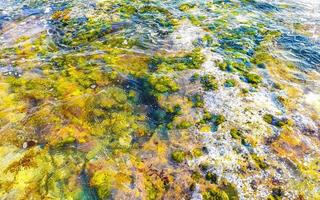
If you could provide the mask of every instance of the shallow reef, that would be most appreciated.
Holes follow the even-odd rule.
[[[227,0],[182,1],[136,0],[117,0],[13,1],[9,0],[0,3],[0,199],[149,199],[235,200],[242,199],[320,199],[320,73],[320,58],[319,54],[320,34],[311,28],[320,28],[319,22],[315,20],[313,26],[295,21],[294,13],[310,7],[293,1]]]

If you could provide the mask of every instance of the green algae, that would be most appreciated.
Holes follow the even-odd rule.
[[[227,79],[224,84],[226,88],[227,87],[234,87],[238,84],[237,83],[234,79]]]
[[[177,83],[175,82],[169,77],[162,75],[163,76],[158,76],[154,75],[149,78],[149,81],[152,86],[155,90],[156,92],[161,93],[166,93],[166,92],[170,93],[175,92],[179,90],[179,87]]]
[[[245,88],[242,88],[241,91],[241,93],[245,95],[249,93],[249,89]]]
[[[161,72],[165,72],[180,71],[188,69],[200,69],[201,65],[205,61],[205,57],[202,55],[201,50],[200,48],[195,48],[193,51],[182,56],[165,56],[167,57],[161,56],[154,56],[151,60],[149,67],[151,71]]]
[[[275,89],[282,90],[284,89],[284,86],[279,83],[274,83],[273,86]]]
[[[209,34],[205,34],[205,36],[201,37],[203,38],[197,40],[193,42],[193,45],[197,47],[215,47],[219,45],[214,41],[213,37]]]
[[[190,82],[193,83],[195,83],[198,79],[199,81],[200,75],[197,73],[193,74],[190,78]]]
[[[213,129],[220,125],[226,121],[226,118],[222,115],[220,114],[216,115],[209,112],[205,110],[204,111],[202,117],[202,119],[198,122],[201,124],[208,124],[212,126],[213,128]]]
[[[229,200],[229,198],[227,194],[223,191],[219,189],[208,189],[206,192],[202,193],[203,199],[206,200]]]
[[[193,103],[193,106],[196,107],[203,108],[204,104],[204,100],[202,95],[198,94],[193,95],[191,98],[190,98]]]
[[[234,184],[224,181],[222,186],[221,187],[222,190],[227,194],[229,199],[232,200],[239,200],[239,194],[237,190],[237,189]]]
[[[258,154],[252,153],[251,156],[252,159],[254,160],[258,167],[259,167],[264,170],[268,168],[269,167],[262,158],[257,155]]]
[[[283,192],[284,193],[281,189],[282,188],[275,188],[273,189],[272,190],[272,194],[268,196],[268,200],[281,200],[283,196]]]
[[[195,4],[185,3],[180,5],[179,4],[179,9],[182,11],[187,11],[195,7]]]
[[[185,120],[183,121],[177,125],[177,128],[180,129],[186,129],[192,126],[193,124],[190,122]]]
[[[200,78],[200,82],[205,91],[216,90],[218,89],[218,84],[214,76],[210,75],[205,75]]]
[[[253,84],[258,84],[262,82],[262,79],[259,75],[255,74],[249,73],[245,75],[246,80],[250,83]]]
[[[18,190],[20,199],[32,198],[37,199],[50,197],[60,199],[106,199],[110,198],[123,199],[123,196],[113,197],[139,184],[134,192],[142,199],[154,199],[169,198],[170,192],[182,196],[185,192],[185,188],[170,178],[162,168],[168,168],[174,173],[182,168],[173,169],[166,162],[169,156],[176,164],[189,159],[186,152],[190,152],[194,158],[202,157],[204,151],[184,144],[187,140],[194,141],[187,137],[189,127],[196,128],[197,123],[218,126],[226,121],[224,115],[216,115],[203,111],[204,97],[199,93],[188,93],[189,100],[181,100],[178,96],[186,92],[176,73],[183,76],[190,72],[195,74],[190,79],[196,86],[198,79],[205,91],[218,90],[218,84],[214,77],[209,75],[202,76],[193,72],[200,69],[205,60],[201,48],[223,49],[225,60],[217,65],[223,71],[237,74],[250,84],[256,85],[262,83],[262,78],[251,71],[255,66],[262,69],[270,67],[270,54],[265,51],[264,43],[259,43],[261,34],[264,38],[264,42],[272,42],[280,35],[279,31],[265,31],[262,25],[259,30],[248,25],[237,28],[228,28],[228,22],[234,18],[227,15],[237,15],[239,6],[233,2],[219,1],[207,3],[211,13],[222,15],[211,24],[206,24],[206,17],[188,12],[199,8],[196,4],[179,4],[179,9],[184,12],[193,25],[207,27],[205,36],[194,42],[195,49],[175,55],[174,54],[142,52],[152,46],[152,40],[157,42],[173,32],[178,23],[172,11],[153,2],[137,1],[100,1],[96,6],[94,16],[89,13],[84,17],[75,14],[69,7],[53,13],[50,17],[50,36],[43,32],[37,39],[22,37],[16,42],[21,44],[16,47],[1,49],[1,60],[17,56],[14,67],[22,67],[22,73],[1,78],[6,88],[4,92],[8,97],[1,102],[0,122],[2,126],[9,124],[3,134],[8,138],[0,143],[11,152],[16,152],[17,157],[9,161],[4,171],[6,174],[0,183],[0,195]],[[229,184],[202,193],[204,199],[236,199],[237,194],[234,186]],[[132,23],[128,23],[132,18],[144,28],[161,29],[156,39],[148,36],[148,30],[131,37],[130,31],[137,29]],[[277,119],[270,115],[265,121],[270,124],[282,127],[291,123],[287,120]],[[249,144],[239,129],[229,131],[233,138],[239,140],[245,145]],[[262,170],[267,168],[263,158],[252,153],[251,158]],[[170,137],[169,142],[153,141],[151,137],[164,132]],[[164,152],[172,146],[182,145],[187,149],[173,151],[171,157]],[[190,176],[197,182],[201,182],[202,175],[197,171]],[[209,171],[205,178],[215,184],[217,178]],[[225,82],[226,87],[236,87],[236,82],[231,79]],[[31,145],[26,149],[22,148],[23,144],[29,141],[35,141],[35,145]],[[154,144],[157,150],[152,151],[146,147],[149,142]],[[211,165],[201,164],[200,169],[206,172]],[[150,158],[146,158],[149,153],[156,167],[150,167]],[[198,119],[194,116],[196,111],[202,113]],[[279,97],[278,101],[285,105],[285,100]],[[217,35],[218,43],[212,41]],[[77,181],[80,175],[82,184]],[[272,194],[273,199],[280,195]],[[251,39],[249,43],[244,38]],[[22,58],[28,60],[23,63]],[[176,139],[177,143],[171,144]]]
[[[267,123],[271,125],[277,126],[278,127],[282,127],[286,125],[290,126],[294,125],[293,124],[292,120],[284,118],[282,119],[280,119],[270,114],[266,114],[263,116],[263,120]],[[280,101],[282,103],[283,103],[281,99]]]
[[[97,188],[98,194],[100,198],[109,198],[111,191],[111,174],[108,174],[108,172],[102,172],[100,173],[95,173],[95,175],[93,176],[91,181],[93,186],[95,186]]]
[[[203,155],[203,151],[199,148],[196,148],[192,150],[192,155],[197,158],[202,156]]]
[[[241,139],[243,134],[242,133],[241,131],[235,128],[234,128],[230,130],[230,136],[231,134],[232,138],[237,139]]]
[[[201,163],[199,166],[199,168],[202,170],[200,171],[206,172],[210,167],[209,163],[208,163],[204,162],[206,163]]]
[[[186,156],[185,152],[184,152],[180,150],[175,150],[177,151],[173,151],[171,155],[171,157],[173,160],[174,161],[178,163],[181,163],[185,160]]]
[[[215,174],[211,172],[208,172],[205,177],[206,179],[207,180],[212,183],[217,183],[218,181],[218,176]]]
[[[212,117],[214,118],[214,124],[217,126],[221,124],[226,121],[225,117],[222,115],[216,115]]]
[[[201,173],[197,171],[196,171],[192,173],[191,177],[194,181],[198,182],[202,177]]]

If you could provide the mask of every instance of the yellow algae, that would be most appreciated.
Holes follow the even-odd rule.
[[[122,157],[121,153],[118,158],[114,160],[109,159],[103,160],[101,159],[95,162],[90,163],[89,170],[91,174],[92,172],[93,177],[90,181],[90,185],[94,186],[97,188],[99,196],[102,198],[108,198],[110,194],[112,188],[118,188],[118,190],[126,190],[127,185],[130,183],[130,175],[131,173],[129,169],[128,163],[125,162],[126,158],[127,157]],[[91,171],[94,170],[96,171]]]
[[[283,157],[288,158],[294,162],[297,166],[303,175],[315,179],[315,180],[319,178],[320,173],[318,172],[319,166],[318,167],[319,160],[313,158],[311,162],[304,160],[305,159],[304,155],[306,152],[310,152],[310,147],[299,138],[302,137],[296,134],[292,129],[284,128],[284,129],[281,133],[279,139],[278,139],[272,144],[272,148],[277,152],[279,156]],[[319,146],[319,144],[315,143],[312,144],[315,145]]]
[[[125,55],[120,55],[117,57],[115,59],[112,63],[114,64],[116,69],[124,73],[128,74],[132,74],[137,76],[138,77],[146,74],[148,69],[148,65],[147,65],[149,58],[143,55],[138,55],[140,54],[134,55],[127,54]]]
[[[143,145],[143,150],[152,152],[152,153],[156,155],[157,156],[153,159],[153,163],[156,164],[162,164],[167,163],[167,154],[168,150],[167,148],[167,144],[158,139],[156,136],[153,136],[148,142]]]
[[[46,175],[44,175],[53,169],[51,164],[46,158],[45,154],[48,154],[44,151],[36,148],[37,149],[31,149],[25,152],[20,158],[16,159],[16,161],[12,162],[7,166],[6,170],[2,172],[1,183],[6,182],[12,182],[12,184],[5,189],[9,192],[12,189],[20,191],[16,194],[15,199],[22,199],[28,196],[36,196],[34,197],[40,196],[43,191],[40,189],[42,182],[43,178],[46,178]],[[14,175],[14,181],[10,178]],[[25,192],[29,191],[29,193]]]
[[[298,167],[304,178],[315,182],[318,177],[318,160],[306,157],[312,150],[309,144],[317,144],[315,137],[308,143],[309,136],[300,136],[295,130],[299,126],[288,122],[286,126],[270,126],[260,120],[265,113],[288,115],[287,111],[295,111],[296,104],[304,94],[303,82],[294,74],[299,71],[290,63],[265,52],[282,32],[269,30],[264,21],[254,25],[250,19],[257,14],[241,15],[241,6],[249,4],[256,10],[274,6],[267,4],[259,7],[255,2],[244,1],[240,3],[228,2],[215,2],[210,4],[212,15],[221,16],[213,20],[202,7],[208,4],[179,4],[171,3],[164,7],[156,2],[126,1],[101,1],[94,4],[64,4],[56,3],[52,6],[45,7],[45,16],[38,17],[36,5],[48,4],[42,1],[23,7],[22,13],[34,12],[27,18],[46,21],[45,30],[33,36],[22,36],[10,47],[1,48],[1,68],[4,72],[1,78],[0,89],[1,161],[0,196],[11,199],[177,199],[201,198],[206,199],[232,199],[239,187],[242,199],[251,194],[256,198],[274,197],[272,185],[266,185],[267,181],[261,181],[258,190],[250,187],[253,179],[270,179],[277,167],[285,191],[289,191],[284,198],[294,198],[297,191],[303,190],[301,185],[291,186],[297,189],[291,193],[287,177],[288,172],[283,169],[279,158],[269,163],[268,158],[275,156],[292,160]],[[263,107],[252,107],[250,117],[231,111],[228,102],[213,102],[212,107],[218,107],[222,111],[213,114],[204,112],[212,98],[226,93],[228,97],[238,93],[238,86],[247,88],[245,98],[249,98],[255,94],[263,95],[275,101]],[[200,36],[185,38],[174,33],[177,24],[187,32],[199,30]],[[223,64],[224,71],[217,72],[213,66],[218,52],[224,59],[233,58]],[[312,94],[303,99],[303,103],[317,107],[317,97]],[[183,41],[194,40],[187,52],[182,51]],[[233,139],[227,135],[231,125],[244,132],[231,134]],[[266,154],[268,145],[264,136],[270,137],[271,146],[275,153]],[[194,24],[187,28],[180,21],[187,17]],[[232,26],[235,18],[244,23],[239,29]],[[210,183],[205,178],[209,171],[217,180]],[[211,163],[206,169],[197,165],[204,161]],[[232,179],[233,183],[220,182],[225,176]],[[190,75],[196,73],[202,74],[190,81]],[[234,98],[231,106],[242,106]],[[316,188],[315,184],[305,181],[312,189]],[[179,8],[182,12],[178,15],[180,19],[174,19]],[[177,45],[172,35],[180,38]],[[243,166],[239,172],[237,161]],[[239,99],[245,103],[252,99]],[[309,113],[317,120],[316,113]],[[196,183],[200,185],[200,190],[196,190]],[[271,75],[261,78],[264,73]],[[226,87],[218,87],[224,82]],[[275,15],[263,15],[268,18]]]
[[[199,130],[201,131],[199,132],[202,132],[206,133],[211,131],[211,126],[207,125],[202,125]]]
[[[74,126],[69,125],[69,126],[64,127],[57,131],[52,133],[47,139],[49,142],[50,140],[50,144],[55,145],[59,144],[59,145],[71,142],[71,143],[75,141],[75,140],[79,142],[79,143],[83,143],[87,142],[89,138],[88,133],[87,133],[80,129]]]
[[[202,150],[199,148],[193,148],[195,149],[191,149],[193,150],[191,151],[193,156],[197,158],[197,157],[201,157],[203,154]]]
[[[160,96],[159,99],[159,104],[163,107],[169,112],[174,112],[176,106],[179,106],[182,114],[186,113],[190,113],[191,111],[192,104],[188,99],[188,98],[177,95],[170,95],[168,96]]]
[[[300,140],[299,136],[295,134],[294,135],[294,130],[293,130],[289,128],[285,127],[285,129],[284,127],[280,134],[279,140],[283,140],[285,141],[290,145],[294,146],[299,145],[301,141]]]

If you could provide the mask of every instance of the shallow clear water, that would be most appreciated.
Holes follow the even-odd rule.
[[[0,7],[0,199],[273,199],[320,199],[320,73],[320,2],[313,0],[221,0],[182,1],[76,0],[53,1],[47,0],[2,0]]]

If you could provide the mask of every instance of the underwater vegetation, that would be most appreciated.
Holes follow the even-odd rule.
[[[319,132],[320,128],[319,55],[319,40],[311,38],[307,33],[293,31],[283,23],[281,12],[296,8],[293,3],[268,2],[251,0],[212,0],[198,1],[118,0],[12,1],[0,1],[0,199],[192,199],[219,200],[258,199],[320,199],[319,187],[320,183],[320,150]]]

